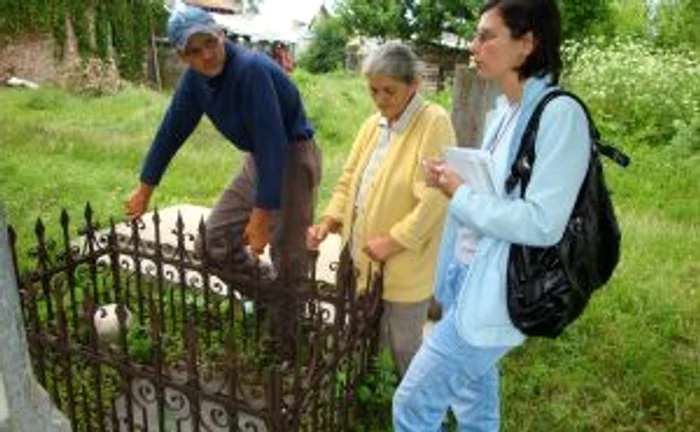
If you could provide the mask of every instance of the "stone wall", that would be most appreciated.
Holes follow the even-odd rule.
[[[51,85],[76,89],[93,93],[108,93],[118,90],[122,84],[116,66],[111,62],[105,62],[96,58],[81,59],[77,51],[77,44],[74,36],[69,28],[63,52],[63,56],[59,58],[56,54],[57,48],[55,41],[50,34],[27,34],[10,37],[0,37],[0,83],[5,82],[9,77],[13,76],[35,82],[41,85]]]
[[[0,46],[0,73],[3,79],[8,75],[27,79],[42,84],[53,84],[62,85],[66,83],[67,77],[77,61],[77,52],[73,49],[67,49],[63,60],[58,60],[54,54],[56,46],[51,36],[44,34],[30,34],[17,36],[12,38],[4,37]]]

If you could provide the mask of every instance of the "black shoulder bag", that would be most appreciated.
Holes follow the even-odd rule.
[[[521,197],[525,197],[532,168],[536,162],[535,144],[540,117],[547,103],[557,97],[564,95],[572,98],[582,106],[588,118],[592,148],[587,172],[562,238],[556,245],[545,248],[511,244],[507,275],[507,304],[510,317],[514,325],[526,335],[533,336],[556,337],[581,314],[594,290],[605,284],[611,276],[619,259],[621,236],[610,195],[606,186],[599,154],[605,155],[624,167],[629,164],[629,158],[617,149],[600,141],[599,134],[586,105],[574,94],[561,90],[553,90],[538,103],[526,127],[519,150],[506,183],[506,189],[509,193],[517,184],[521,183]]]

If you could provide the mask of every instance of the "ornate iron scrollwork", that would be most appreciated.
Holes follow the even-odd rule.
[[[210,431],[341,430],[345,424],[336,412],[348,412],[354,408],[354,388],[368,368],[369,353],[376,345],[376,326],[381,306],[381,272],[375,275],[362,290],[358,290],[357,270],[343,259],[328,266],[337,274],[336,285],[315,280],[315,272],[289,266],[271,281],[259,274],[241,275],[223,273],[195,250],[196,236],[187,232],[180,216],[174,228],[163,227],[157,211],[150,224],[153,240],[146,240],[147,225],[139,221],[118,225],[112,222],[103,231],[88,204],[78,238],[72,235],[67,212],[61,213],[61,245],[46,237],[46,229],[41,219],[35,224],[36,244],[28,255],[21,255],[10,227],[15,267],[32,260],[32,270],[17,273],[31,353],[38,378],[56,398],[59,408],[70,411],[75,430],[167,430],[170,424]],[[107,304],[115,304],[118,336],[107,341],[94,325]],[[160,232],[169,229],[175,244],[162,243]]]

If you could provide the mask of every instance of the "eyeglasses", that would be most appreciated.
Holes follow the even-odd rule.
[[[471,44],[480,46],[492,40],[496,39],[499,35],[489,30],[480,30],[473,34],[468,40]]]

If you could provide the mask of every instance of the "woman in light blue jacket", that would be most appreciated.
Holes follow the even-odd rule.
[[[491,194],[477,191],[441,162],[429,163],[426,172],[428,182],[439,188],[450,200],[436,271],[435,296],[446,312],[414,358],[394,397],[393,408],[395,430],[401,432],[437,431],[448,409],[453,409],[461,431],[497,431],[500,423],[499,407],[498,362],[507,352],[524,341],[524,336],[512,324],[506,306],[506,267],[511,243],[544,246],[554,245],[561,238],[587,169],[591,146],[585,112],[575,101],[567,97],[559,97],[548,104],[542,115],[535,145],[536,159],[525,197],[521,199],[518,187],[508,195],[504,185],[522,138],[523,131],[537,102],[556,86],[561,71],[560,42],[560,19],[555,0],[489,0],[482,9],[477,33],[469,44],[481,77],[498,83],[503,93],[487,127],[481,150],[489,158],[496,192]]]

